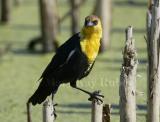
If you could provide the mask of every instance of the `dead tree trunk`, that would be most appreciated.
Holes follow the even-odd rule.
[[[80,1],[81,0],[70,0],[71,12],[71,30],[72,34],[74,34],[78,32],[79,32],[79,26],[80,14],[79,10],[80,6],[79,7],[80,3],[79,5]]]
[[[0,19],[2,23],[8,23],[10,19],[10,15],[11,3],[10,2],[12,1],[8,0],[1,0],[0,7],[1,5],[0,9],[1,7],[1,19]]]
[[[136,89],[136,75],[137,65],[136,52],[134,44],[134,40],[132,36],[132,27],[128,27],[126,31],[126,43],[123,54],[123,62],[121,70],[120,81],[119,91],[120,99],[120,122],[136,122],[136,99],[135,95]]]
[[[160,96],[160,81],[159,76],[160,78],[159,62],[160,64],[159,57],[159,49],[160,31],[160,11],[160,1],[158,0],[150,0],[149,3],[150,3],[147,14],[147,40],[148,58],[148,103],[147,101],[148,105],[147,122],[159,122],[159,118]],[[151,4],[152,2],[152,6]]]
[[[58,24],[57,20],[57,16],[56,11],[57,13],[56,6],[56,0],[39,0],[40,8],[41,25],[42,38],[43,44],[43,51],[45,52],[49,52],[54,50],[58,47],[56,47],[57,39],[56,40],[57,34],[57,24]]]
[[[58,29],[58,20],[57,5],[57,1],[55,0],[39,0],[40,10],[40,18],[41,32],[41,36],[35,38],[30,41],[28,46],[29,50],[30,50],[34,51],[35,49],[36,44],[42,44],[43,49],[42,49],[44,53],[50,52],[57,49],[58,45],[57,37]]]
[[[103,29],[103,36],[101,42],[100,52],[106,51],[104,50],[109,46],[110,36],[111,25],[111,21],[112,17],[111,19],[112,7],[112,0],[97,0],[95,4],[94,11],[93,9],[93,14],[97,15],[101,18]]]

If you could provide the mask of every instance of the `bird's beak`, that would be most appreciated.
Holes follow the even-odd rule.
[[[88,27],[94,26],[94,23],[92,21],[88,21],[85,26]]]

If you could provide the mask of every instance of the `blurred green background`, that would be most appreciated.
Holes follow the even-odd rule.
[[[10,24],[4,25],[0,25],[0,49],[4,49],[7,44],[11,44],[11,49],[0,57],[0,118],[1,122],[22,122],[27,121],[26,116],[26,103],[28,99],[33,93],[40,83],[36,82],[48,63],[49,63],[54,53],[42,54],[30,53],[27,49],[28,41],[35,37],[40,35],[38,2],[33,0],[23,0],[19,7],[12,7]],[[136,4],[128,4],[128,0],[113,0],[112,26],[110,44],[109,48],[104,53],[99,55],[94,68],[89,76],[78,82],[78,85],[83,88],[92,91],[100,89],[105,96],[104,102],[112,104],[112,109],[111,122],[119,122],[119,83],[120,69],[122,62],[122,50],[125,43],[125,29],[128,25],[132,25],[134,29],[134,35],[139,60],[137,78],[137,91],[145,93],[143,94],[137,94],[137,122],[145,122],[146,112],[146,92],[147,82],[146,78],[147,58],[146,43],[144,39],[145,31],[145,22],[147,6],[147,0],[134,0]],[[54,101],[59,104],[56,108],[58,116],[56,120],[58,122],[89,122],[91,118],[91,114],[90,103],[87,95],[70,87],[70,84],[64,84],[59,88]],[[71,36],[70,27],[70,19],[68,18],[61,24],[61,33],[57,36],[61,44]],[[80,17],[81,26],[82,28],[85,16],[89,15],[93,8],[94,0],[88,0],[80,9],[81,12]],[[42,121],[42,105],[38,105],[32,108],[33,122]],[[67,0],[59,0],[58,4],[59,13],[61,17],[69,9]]]

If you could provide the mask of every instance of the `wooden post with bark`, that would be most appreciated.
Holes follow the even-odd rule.
[[[160,78],[159,80],[160,74],[160,68],[159,63],[160,65],[159,55],[160,57],[159,52],[160,30],[160,1],[158,0],[149,0],[149,4],[147,14],[147,37],[146,42],[147,40],[148,59],[148,102],[147,100],[148,105],[147,122],[159,122],[159,118],[160,98]]]
[[[91,122],[102,122],[103,114],[103,102],[99,100],[95,99],[93,99],[92,102],[92,109]],[[95,93],[99,94],[99,92],[95,91]]]
[[[111,17],[112,13],[112,0],[97,0],[95,3],[95,8],[94,6],[93,14],[98,15],[100,18],[102,23],[103,29],[103,36],[101,42],[100,52],[104,52],[107,47],[109,47],[110,41],[110,35],[111,27],[112,15]]]
[[[103,122],[111,122],[111,115],[110,117],[111,111],[111,105],[109,104],[105,104],[103,107]]]
[[[80,13],[79,8],[80,8],[79,4],[80,6],[79,2],[80,4],[80,0],[70,0],[71,12],[71,30],[72,34],[74,34],[78,32],[79,32],[79,27]]]
[[[0,21],[5,24],[6,22],[7,24],[10,20],[10,15],[11,9],[10,11],[11,7],[11,0],[0,0],[1,16]]]
[[[120,99],[120,122],[136,122],[136,80],[137,62],[137,56],[134,44],[134,41],[132,33],[132,28],[130,25],[126,30],[126,42],[123,53],[123,62],[121,70],[120,81],[119,91]]]
[[[54,117],[54,106],[52,102],[53,101],[47,100],[49,101],[45,101],[43,105],[43,122],[54,122],[55,118]]]

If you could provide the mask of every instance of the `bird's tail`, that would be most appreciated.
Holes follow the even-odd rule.
[[[52,81],[48,82],[43,78],[38,88],[33,95],[29,98],[28,103],[32,103],[33,105],[40,104],[44,101],[47,97],[48,96],[52,93],[55,93],[57,90],[59,86],[60,85],[55,84],[57,83],[52,83],[50,82]]]

